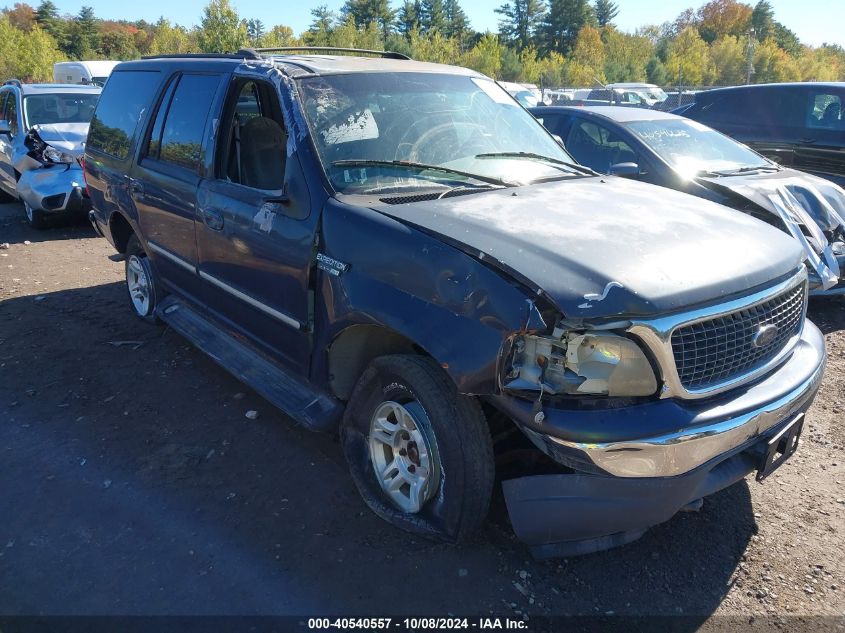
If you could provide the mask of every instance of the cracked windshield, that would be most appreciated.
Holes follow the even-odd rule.
[[[429,191],[507,186],[583,174],[567,164],[575,162],[543,127],[495,82],[479,77],[438,73],[381,73],[340,75],[302,79],[300,83],[306,115],[325,170],[333,186],[341,194],[396,194]]]

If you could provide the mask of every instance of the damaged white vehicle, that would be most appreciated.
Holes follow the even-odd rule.
[[[51,217],[63,215],[85,215],[90,208],[80,161],[83,155],[89,124],[101,90],[96,86],[49,84],[22,84],[16,80],[9,80],[0,89],[0,192],[13,198],[20,198],[24,206],[28,222],[35,228],[46,228]]]

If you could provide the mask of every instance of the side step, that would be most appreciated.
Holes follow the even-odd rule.
[[[208,355],[220,365],[295,420],[315,431],[329,431],[337,428],[343,410],[340,402],[324,392],[316,391],[306,382],[288,373],[239,341],[197,311],[171,295],[156,308],[158,317]]]

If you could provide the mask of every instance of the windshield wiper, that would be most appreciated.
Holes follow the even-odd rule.
[[[529,152],[495,152],[493,153],[483,153],[475,156],[476,159],[511,158],[533,160],[546,162],[559,167],[566,167],[573,171],[589,175],[599,175],[589,168],[582,165],[535,153]]]
[[[746,166],[734,169],[724,170],[719,170],[707,172],[706,173],[722,176],[728,176],[759,171],[780,171],[782,167],[772,164],[762,164],[764,165],[750,166]]]
[[[441,172],[473,179],[490,184],[504,187],[512,185],[506,181],[498,178],[466,172],[442,166],[405,161],[394,160],[354,159],[344,159],[331,162],[331,167],[341,167],[345,166],[354,167],[379,166],[397,167],[425,171],[437,171]]]

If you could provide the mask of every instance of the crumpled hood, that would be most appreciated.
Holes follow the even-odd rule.
[[[817,275],[812,284],[820,284],[824,291],[835,286],[841,273],[839,260],[845,247],[845,191],[830,181],[790,169],[783,169],[776,172],[762,172],[720,177],[704,176],[696,178],[700,184],[730,197],[741,197],[770,212],[781,219],[784,226],[802,246],[806,252],[809,266]]]
[[[776,172],[762,172],[723,177],[702,176],[695,178],[703,185],[716,190],[726,189],[776,214],[778,213],[771,196],[782,188],[791,193],[822,231],[830,231],[842,226],[845,216],[845,190],[830,181],[792,169],[783,169]]]
[[[795,271],[805,259],[800,247],[788,235],[747,215],[686,194],[623,179],[596,177],[506,189],[431,201],[374,207],[377,211],[441,237],[445,241],[510,272],[533,285],[534,290],[542,289],[568,317],[646,316],[662,314],[747,291]]]
[[[60,124],[51,124],[37,125],[32,128],[44,142],[55,148],[69,153],[81,155],[84,153],[84,146],[87,136],[89,127],[89,123],[62,123]]]

